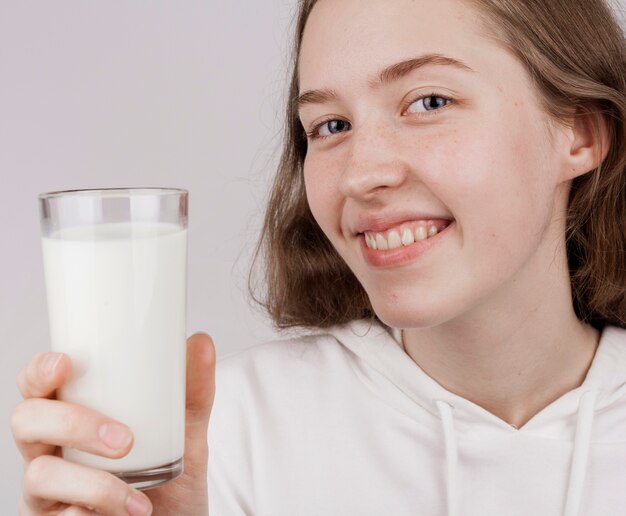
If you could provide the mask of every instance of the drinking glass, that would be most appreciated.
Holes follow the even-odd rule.
[[[138,489],[148,489],[176,478],[183,470],[185,419],[186,333],[186,269],[188,192],[180,189],[149,188],[115,189],[65,191],[40,194],[39,200],[44,266],[52,351],[64,352],[71,358],[73,366],[71,378],[57,393],[58,399],[90,407],[129,426],[134,436],[134,443],[128,455],[119,459],[105,458],[67,447],[63,449],[63,457],[71,461],[111,472]]]

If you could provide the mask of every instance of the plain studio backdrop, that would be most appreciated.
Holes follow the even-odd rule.
[[[188,334],[202,330],[213,335],[219,356],[276,337],[269,322],[253,307],[247,295],[247,275],[269,180],[277,163],[288,58],[289,32],[296,0],[204,0],[106,1],[60,0],[49,2],[26,0],[0,0],[0,207],[3,241],[0,256],[0,477],[0,514],[16,514],[23,466],[10,435],[10,412],[20,398],[15,383],[16,374],[36,352],[50,348],[39,228],[37,196],[41,192],[80,188],[147,186],[179,187],[189,189],[188,298]]]
[[[219,356],[276,337],[268,321],[252,305],[247,295],[247,274],[269,182],[277,161],[280,144],[291,23],[296,0],[156,0],[152,2],[60,0],[49,2],[26,0],[0,0],[0,211],[3,242],[0,255],[0,477],[0,514],[16,513],[23,467],[9,431],[10,412],[20,398],[15,383],[16,374],[36,352],[49,349],[49,340],[39,228],[37,197],[40,192],[81,188],[156,186],[187,188],[190,193],[188,280],[188,334],[202,329],[213,335]]]

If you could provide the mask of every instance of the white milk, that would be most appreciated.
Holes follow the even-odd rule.
[[[172,224],[156,223],[112,223],[98,226],[64,229],[42,239],[52,349],[69,354],[74,366],[71,381],[60,390],[58,398],[90,407],[126,424],[132,429],[135,441],[131,452],[122,459],[107,459],[68,448],[64,450],[64,458],[115,473],[149,469],[174,462],[183,456],[184,440],[186,348],[186,230]]]

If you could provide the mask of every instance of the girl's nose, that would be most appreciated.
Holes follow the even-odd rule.
[[[391,133],[381,137],[380,133],[369,136],[353,133],[350,153],[339,180],[339,189],[344,196],[364,200],[372,200],[383,192],[400,186],[406,181],[408,173],[408,165],[401,157],[394,144],[394,138]]]

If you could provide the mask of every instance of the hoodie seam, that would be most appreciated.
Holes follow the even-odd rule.
[[[419,420],[412,414],[398,407],[382,396],[367,383],[361,376],[356,366],[352,361],[348,360],[349,365],[353,375],[357,378],[358,382],[373,395],[378,402],[409,419],[414,423],[422,427],[435,431],[440,424],[440,418],[420,405],[416,403],[384,375],[372,368],[370,368],[386,382],[399,391],[424,413],[434,418],[432,427],[424,422]],[[350,349],[344,348],[355,357],[359,362],[364,362],[362,358]],[[370,365],[365,363],[368,367]]]

